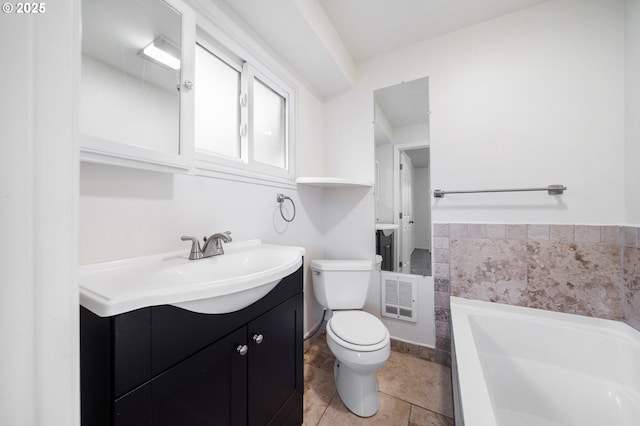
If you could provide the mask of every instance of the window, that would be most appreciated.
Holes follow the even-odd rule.
[[[195,93],[195,133],[196,147],[201,151],[233,158],[240,158],[240,137],[239,133],[240,119],[240,108],[238,102],[240,91],[241,74],[239,70],[231,66],[201,46],[196,44],[196,63],[195,78],[198,85]]]
[[[195,145],[197,166],[201,170],[236,174],[269,179],[293,181],[291,158],[291,128],[292,90],[267,71],[240,59],[222,49],[205,42],[196,44],[195,71]]]
[[[285,125],[286,107],[286,99],[279,94],[257,79],[254,79],[254,116],[253,125],[254,159],[259,162],[283,168],[286,167],[286,129]]]

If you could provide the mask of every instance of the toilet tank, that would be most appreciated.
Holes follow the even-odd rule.
[[[313,260],[311,264],[314,294],[318,302],[326,308],[334,310],[345,309],[360,309],[364,306],[368,290],[372,266],[372,262],[367,260]]]

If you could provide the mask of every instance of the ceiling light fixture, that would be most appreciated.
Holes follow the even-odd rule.
[[[168,40],[163,36],[159,36],[139,52],[140,56],[153,62],[171,69],[176,70],[180,69],[180,49],[172,42]]]

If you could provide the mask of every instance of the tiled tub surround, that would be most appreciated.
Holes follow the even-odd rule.
[[[640,331],[640,230],[636,227],[569,225],[481,224],[434,224],[434,263],[436,335],[443,342],[450,338],[450,320],[449,295],[467,298],[624,321]]]

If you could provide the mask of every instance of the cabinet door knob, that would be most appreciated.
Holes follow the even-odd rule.
[[[257,343],[255,344],[260,344],[262,343],[264,338],[262,334],[256,334],[253,336],[253,340]]]
[[[185,80],[184,85],[185,91],[188,92],[192,90],[194,86],[193,82],[189,81],[190,80]]]
[[[236,349],[237,352],[242,356],[246,355],[248,351],[248,346],[246,345],[238,345]]]

